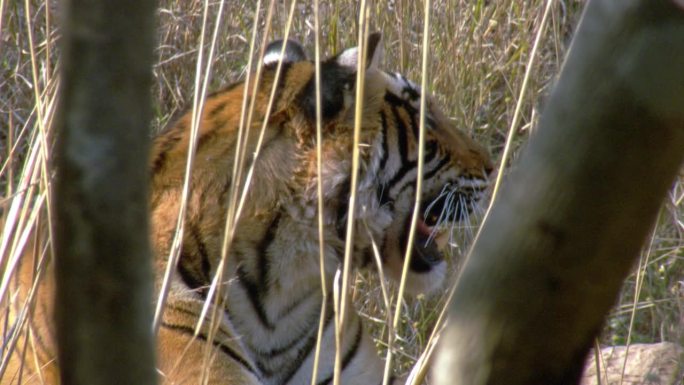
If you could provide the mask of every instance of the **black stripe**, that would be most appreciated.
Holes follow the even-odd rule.
[[[316,338],[320,316],[320,312],[316,312],[302,325],[298,325],[302,331],[300,334],[291,336],[291,340],[279,347],[266,351],[259,350],[259,348],[250,345],[251,350],[256,352],[258,356],[257,360],[257,364],[264,374],[272,374],[276,372],[281,372],[284,370],[270,370],[265,367],[265,364],[272,362],[274,358],[275,358],[291,351],[298,345],[302,345],[304,341],[307,341],[304,345],[297,353],[298,358],[302,351],[308,346],[308,340],[312,338]],[[327,323],[325,321],[324,328]],[[290,368],[291,364],[287,367]]]
[[[380,112],[382,128],[382,151],[383,151],[379,167],[379,170],[384,170],[387,161],[389,156],[388,141],[388,135],[387,118],[383,109]]]
[[[212,120],[216,118],[216,114],[217,115],[225,108],[229,101],[225,100],[221,102],[220,102],[215,106],[209,110],[207,114],[207,118]]]
[[[176,313],[180,313],[189,317],[193,318],[198,319],[200,314],[195,311],[191,309],[188,309],[184,307],[178,305],[186,302],[171,302],[166,305],[166,309],[172,311]],[[216,331],[220,331],[222,336],[225,338],[236,338],[230,331],[226,331],[222,329],[219,329]],[[169,322],[165,322],[169,325],[172,324]],[[194,335],[194,329],[193,332]]]
[[[169,125],[159,134],[155,137],[154,142],[155,144],[160,143],[158,152],[152,162],[151,172],[154,176],[163,169],[167,160],[167,154],[180,140],[183,135],[184,131],[186,131],[185,122],[178,120]]]
[[[401,167],[394,175],[391,180],[384,186],[389,189],[393,188],[396,183],[403,179],[406,174],[416,167],[416,162],[408,160],[408,144],[407,129],[396,108],[392,109],[396,122],[397,128],[399,152],[401,156]]]
[[[427,141],[426,140],[424,150],[425,148],[425,164],[429,163],[434,159],[438,152],[438,146],[436,142],[434,141]]]
[[[180,256],[178,264],[177,270],[183,282],[192,290],[196,291],[204,297],[206,288],[203,290],[199,289],[206,286],[206,284],[202,278],[195,275],[195,271],[193,264],[194,259],[192,255],[186,253],[185,250],[182,250]]]
[[[414,115],[418,112],[417,109],[412,106],[409,101],[406,100],[401,97],[394,94],[390,92],[386,92],[384,99],[388,103],[394,107],[400,107],[406,109],[409,115]]]
[[[362,323],[357,319],[358,327],[354,342],[343,358],[341,371],[342,373],[354,357],[360,345],[361,340],[363,335]],[[328,385],[332,382],[334,373],[331,373],[328,377],[321,381],[316,384],[318,385]]]
[[[152,162],[151,173],[151,175],[155,175],[159,173],[165,165],[167,156],[166,151],[167,150],[165,150],[156,155],[156,156]]]
[[[444,158],[442,158],[438,164],[433,169],[428,172],[424,174],[423,178],[426,180],[431,178],[445,166],[450,161],[450,157],[449,154],[445,154]]]
[[[260,377],[257,373],[256,369],[239,354],[229,346],[225,345],[220,342],[214,339],[211,341],[214,346],[219,348],[222,352],[240,364],[251,373],[256,376]],[[188,326],[180,325],[175,325],[162,322],[161,326],[166,328],[172,330],[188,335],[195,336],[194,329]],[[208,341],[207,336],[201,333],[196,336],[200,339],[206,342]]]
[[[203,132],[203,131],[198,130],[198,136],[196,144],[196,153],[199,154],[209,141],[220,133],[219,131],[222,126],[226,125],[227,121],[219,121],[211,124],[211,129]],[[201,127],[202,126],[200,122]]]
[[[402,163],[408,162],[408,142],[407,131],[406,126],[401,118],[397,108],[393,108],[392,110],[394,117],[395,123],[397,127],[399,153],[401,154]]]
[[[256,314],[263,326],[270,330],[275,330],[275,324],[267,317],[263,304],[263,297],[268,294],[269,261],[268,250],[275,238],[277,229],[281,218],[281,213],[277,212],[266,231],[263,237],[259,242],[256,249],[257,257],[256,270],[257,268],[256,280],[251,278],[244,265],[240,265],[237,270],[238,281],[240,285],[246,292]],[[237,257],[242,261],[244,258]],[[242,253],[236,252],[238,255]]]
[[[269,225],[266,232],[257,247],[258,269],[259,291],[262,296],[268,294],[268,280],[270,264],[268,253],[270,245],[273,243],[281,218],[281,213],[277,212]]]
[[[402,75],[401,77],[404,82],[405,83],[403,88],[402,89],[402,94],[406,94],[407,97],[413,101],[419,100],[421,95],[418,92],[414,87],[410,81]]]
[[[347,223],[347,216],[349,208],[349,198],[351,191],[351,185],[349,180],[346,180],[340,187],[336,199],[338,203],[336,215],[336,229],[338,237],[343,240],[345,239]]]
[[[273,374],[274,371],[266,369],[263,365],[263,362],[269,362],[275,358],[288,352],[301,343],[307,335],[311,335],[312,329],[308,324],[307,327],[303,328],[303,333],[293,336],[292,340],[285,344],[277,348],[272,349],[267,351],[259,351],[259,349],[255,347],[250,345],[251,350],[256,351],[259,357],[258,364],[261,370],[266,374]],[[317,321],[320,315],[316,315],[316,319]]]
[[[245,270],[243,265],[240,265],[237,270],[238,283],[246,292],[258,319],[265,328],[271,331],[275,330],[275,326],[268,318],[263,307],[260,292],[260,288],[254,281],[250,279]]]
[[[260,350],[262,348],[249,345],[252,351],[256,351],[259,356],[266,359],[267,362],[278,356],[283,354],[289,351],[302,342],[304,337],[310,333],[311,329],[315,329],[320,317],[320,312],[314,312],[308,320],[299,325],[303,331],[303,332],[298,335],[292,335],[290,341],[283,343],[280,347],[272,349],[268,351]]]
[[[419,138],[419,122],[415,119],[420,115],[418,115],[414,113],[409,113],[410,125],[417,145]]]
[[[195,312],[184,307],[178,306],[178,304],[176,303],[167,303],[166,305],[166,309],[170,310],[197,318],[198,318],[198,314]]]
[[[247,293],[254,310],[263,326],[272,331],[275,330],[276,325],[269,319],[265,311],[263,303],[263,298],[268,292],[269,261],[268,250],[274,239],[279,222],[281,218],[281,213],[277,212],[263,237],[258,244],[256,252],[257,252],[257,278],[255,282],[245,270],[244,265],[240,265],[237,270],[238,281]]]
[[[404,163],[400,169],[386,185],[386,189],[390,190],[399,182],[411,171],[416,168],[416,162],[412,161],[408,161],[407,163]]]
[[[393,177],[384,187],[387,190],[391,190],[398,183],[411,171],[417,167],[417,162],[413,161],[409,161],[403,165]],[[423,180],[428,179],[434,176],[443,166],[449,162],[449,157],[447,154],[444,159],[440,160],[440,163],[433,169],[428,172],[423,174]],[[409,183],[405,186],[403,186],[401,190],[396,194],[397,196],[408,187],[409,187],[413,184]],[[388,201],[391,199],[388,197],[383,200]]]
[[[190,244],[183,246],[179,260],[177,269],[184,283],[191,289],[197,291],[205,299],[208,289],[207,287],[210,283],[210,274],[211,265],[209,259],[209,254],[201,235],[199,229],[195,223],[188,226],[189,237],[194,241],[195,250],[188,251]]]
[[[281,383],[285,384],[291,379],[301,366],[314,348],[317,338],[317,328],[311,328],[311,334],[303,347],[298,352],[297,356],[285,370],[286,375],[282,378]],[[324,330],[328,328],[332,321],[334,312],[332,310],[333,304],[332,299],[332,295],[328,295],[328,301],[327,312],[325,315],[324,325],[323,326]]]

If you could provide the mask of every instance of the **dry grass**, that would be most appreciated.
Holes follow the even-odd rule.
[[[511,164],[536,126],[538,113],[562,61],[584,2],[573,0],[559,0],[554,3],[545,30],[538,31],[546,2],[539,0],[520,1],[514,0],[434,0],[432,6],[428,89],[435,95],[446,112],[457,124],[487,146],[498,160],[510,131],[514,134]],[[52,174],[29,164],[32,146],[44,145],[44,153],[49,154],[50,147],[36,134],[43,122],[49,127],[58,61],[58,9],[53,1],[8,2],[0,0],[0,211],[6,215],[14,203],[28,219],[37,196],[45,192]],[[643,251],[640,265],[626,282],[618,303],[606,324],[601,343],[622,344],[629,342],[682,341],[684,325],[684,178],[680,177],[667,199],[650,242]],[[154,68],[153,101],[156,113],[151,130],[157,130],[191,104],[203,7],[202,1],[163,0],[158,11],[158,61]],[[418,83],[420,78],[423,3],[402,0],[398,1],[378,1],[373,4],[370,29],[382,31],[385,44],[385,69],[400,71]],[[255,1],[226,3],[221,21],[209,88],[214,90],[245,76]],[[396,353],[399,372],[408,370],[423,349],[444,300],[443,296],[405,300]],[[321,4],[322,49],[323,57],[356,44],[358,5],[356,1],[338,0]],[[385,346],[387,312],[375,277],[365,273],[354,280],[354,295],[357,307],[373,327],[380,350]],[[313,4],[307,2],[297,5],[292,34],[313,52]],[[268,37],[278,37],[284,29],[290,2],[279,2],[275,9],[274,26]],[[532,46],[537,33],[541,33],[540,46],[531,68],[527,93],[520,93]],[[466,249],[475,229],[465,226],[451,261],[455,271],[459,263],[458,255]],[[0,266],[5,270],[12,251],[2,246],[0,250]],[[218,2],[210,4],[209,31],[213,30]],[[520,124],[510,128],[517,102],[521,107]],[[6,234],[10,246],[20,232]],[[263,35],[263,24],[256,29]]]

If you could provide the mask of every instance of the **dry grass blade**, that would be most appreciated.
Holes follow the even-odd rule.
[[[59,83],[52,75],[56,68],[52,63],[53,28],[50,24],[50,9],[37,7],[28,0],[20,3],[8,4],[0,1],[0,44],[7,47],[0,76],[0,140],[2,166],[0,170],[0,186],[8,194],[0,198],[0,216],[2,227],[0,234],[0,297],[1,311],[7,315],[14,313],[14,317],[5,322],[1,332],[5,336],[0,367],[0,379],[4,376],[12,355],[21,354],[25,359],[35,361],[35,356],[29,356],[24,353],[35,341],[30,330],[26,328],[27,321],[31,318],[38,285],[43,281],[45,269],[52,257],[51,208],[50,194],[52,170],[48,167],[52,144],[50,132]],[[24,297],[19,296],[11,283],[18,272],[19,259],[29,252],[31,247],[37,256],[35,273]],[[12,79],[20,79],[19,83],[27,88],[23,93],[20,87],[11,87]],[[40,229],[48,229],[36,242],[30,241]],[[18,60],[17,50],[23,47],[25,54],[22,60]],[[6,14],[9,8],[21,8],[22,12]],[[13,72],[4,72],[10,63],[14,63]],[[21,336],[28,336],[20,346],[16,344]],[[40,226],[38,222],[45,222],[46,226]],[[21,36],[19,40],[11,40]]]
[[[4,376],[12,355],[17,349],[17,345],[20,335],[27,334],[30,338],[25,340],[24,345],[21,349],[24,358],[27,344],[34,344],[33,334],[31,329],[26,327],[30,322],[31,312],[38,286],[43,278],[46,265],[49,259],[48,254],[49,245],[45,245],[42,249],[41,256],[39,260],[34,280],[26,298],[22,305],[13,325],[13,329],[11,335],[7,336],[5,340],[4,347],[6,354],[2,357],[2,361],[0,365],[0,379]],[[36,361],[36,367],[40,367],[37,358],[34,354],[34,361]],[[25,366],[25,361],[20,364]]]
[[[491,201],[484,220],[486,221],[487,215],[495,200],[512,150],[512,145],[520,120],[523,102],[527,90],[532,69],[534,68],[534,62],[537,58],[536,54],[540,44],[541,39],[545,32],[545,28],[554,0],[547,0],[546,4],[539,28],[536,33],[534,42],[525,71],[515,109],[506,140],[499,168],[493,189]]]
[[[229,209],[227,224],[225,231],[224,246],[219,264],[208,294],[208,299],[215,298],[215,304],[211,319],[212,323],[211,330],[216,331],[223,314],[219,314],[219,309],[223,309],[223,301],[220,292],[224,268],[227,264],[228,252],[233,237],[235,233],[236,224],[239,218],[243,207],[247,198],[250,184],[263,143],[264,136],[269,123],[269,118],[274,104],[278,81],[281,75],[283,63],[281,59],[277,65],[274,79],[274,83],[270,93],[266,110],[255,147],[251,152],[253,155],[252,163],[247,171],[244,183],[236,208],[233,210]],[[292,1],[288,19],[285,29],[284,39],[288,38],[296,3],[296,1]],[[202,310],[196,333],[199,332],[201,322],[204,320],[204,315],[208,310],[208,305],[210,301],[208,300]],[[263,64],[263,49],[258,62],[258,68],[261,68]],[[242,151],[243,163],[247,153],[246,148]],[[284,57],[285,45],[281,49],[280,57]],[[207,350],[207,360],[212,350],[208,348]],[[273,8],[275,2],[272,1],[269,8]],[[255,102],[250,102],[253,110]],[[213,335],[209,335],[209,340],[213,340]],[[242,171],[238,170],[238,175],[242,175]],[[267,26],[270,19],[270,15],[267,19]],[[248,126],[251,119],[252,118],[248,118]],[[253,97],[257,94],[255,89]],[[214,42],[217,36],[214,35]],[[258,79],[255,86],[258,86]],[[246,142],[242,144],[246,147]],[[233,183],[238,183],[235,179]],[[264,43],[261,47],[265,47]]]
[[[422,176],[424,167],[425,127],[427,91],[429,50],[430,44],[430,19],[431,3],[429,0],[425,0],[424,9],[422,56],[421,78],[420,113],[419,124],[417,169],[417,175]],[[395,338],[394,333],[398,326],[398,321],[401,314],[401,304],[403,300],[407,277],[411,259],[412,247],[406,247],[400,282],[396,301],[395,310],[392,327],[388,336],[388,347],[387,351],[383,384],[387,385],[390,379],[392,360],[392,345]],[[417,222],[421,214],[420,209],[422,194],[422,185],[423,177],[417,177],[416,182],[415,195],[415,199],[407,241],[407,245],[413,245],[415,239]]]
[[[627,361],[635,319],[637,311],[638,300],[643,286],[644,276],[649,259],[651,250],[655,241],[656,233],[655,225],[652,231],[649,244],[645,251],[639,256],[638,267],[635,273],[636,277],[636,284],[634,288],[635,293],[631,311],[629,324],[626,341],[626,350],[624,359],[622,364],[620,380],[620,384],[622,384],[624,379],[627,365]],[[655,223],[659,223],[659,219],[656,219]]]
[[[178,261],[180,254],[184,230],[184,226],[186,215],[187,204],[190,193],[190,184],[192,173],[192,167],[195,156],[199,123],[204,101],[207,81],[200,82],[204,62],[203,57],[204,38],[206,34],[206,30],[208,13],[208,1],[205,1],[202,28],[200,37],[197,62],[195,74],[195,83],[193,100],[190,136],[186,166],[181,199],[177,221],[176,229],[169,254],[166,269],[163,277],[161,289],[159,294],[155,311],[153,330],[157,332],[160,324],[169,290],[173,271]],[[211,61],[207,61],[206,76],[210,73]]]
[[[320,276],[321,280],[322,301],[315,347],[311,380],[311,385],[315,385],[317,381],[320,355],[325,323],[325,317],[327,312],[328,294],[325,267],[325,253],[324,224],[323,211],[324,207],[322,174],[323,176],[322,129],[321,88],[321,56],[319,0],[314,0],[314,38],[315,88],[316,102],[315,106],[316,120],[316,167],[317,183],[316,187],[317,191],[318,227]]]
[[[343,261],[342,280],[339,290],[339,310],[335,318],[335,330],[336,352],[334,365],[333,384],[339,385],[341,380],[342,358],[341,350],[342,346],[343,330],[348,304],[349,281],[351,272],[351,265],[353,248],[354,230],[360,154],[359,150],[362,121],[364,93],[364,87],[359,85],[364,85],[367,53],[368,25],[369,11],[366,1],[362,0],[360,4],[358,39],[358,46],[356,84],[355,106],[352,160],[350,191],[347,219],[345,245]]]

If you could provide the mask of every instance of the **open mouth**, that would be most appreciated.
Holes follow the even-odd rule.
[[[411,269],[415,272],[425,272],[429,271],[436,265],[444,260],[443,252],[441,252],[435,239],[431,239],[434,229],[433,227],[428,225],[423,219],[418,218],[416,226],[416,231],[413,245],[411,263]],[[406,240],[408,240],[408,233],[410,229],[411,221],[408,217],[406,228]]]
[[[444,260],[443,251],[449,237],[448,230],[449,226],[443,225],[466,219],[472,209],[473,196],[466,193],[457,192],[447,194],[443,193],[436,197],[424,200],[421,206],[422,216],[417,219],[415,236],[412,248],[412,256],[410,266],[412,271],[420,273],[429,271]],[[404,236],[405,244],[407,243],[411,224],[410,216],[406,221]]]

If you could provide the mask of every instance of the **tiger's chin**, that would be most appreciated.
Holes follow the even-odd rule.
[[[411,252],[411,256],[406,283],[406,293],[413,295],[433,293],[442,287],[447,273],[447,265],[442,250],[440,236],[433,237],[433,228],[427,225],[422,219],[418,219]],[[405,256],[404,245],[408,245],[411,223],[410,217],[402,230],[395,239],[390,243],[396,246],[388,251],[389,256],[386,266],[389,277],[400,283]]]

